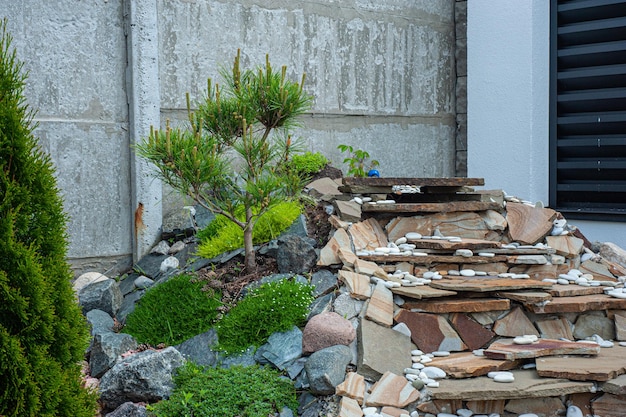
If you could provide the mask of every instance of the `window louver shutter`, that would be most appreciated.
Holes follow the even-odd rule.
[[[606,0],[551,0],[550,160],[550,206],[564,213],[570,218],[578,218],[626,221],[626,1]]]

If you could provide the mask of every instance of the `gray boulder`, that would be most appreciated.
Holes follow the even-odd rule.
[[[335,345],[315,352],[310,356],[305,365],[305,370],[308,377],[311,392],[316,395],[331,395],[335,393],[335,387],[345,380],[346,368],[351,361],[352,357],[352,353],[349,347],[344,345]]]
[[[334,290],[337,286],[337,276],[328,270],[323,269],[312,274],[311,280],[311,284],[315,286],[314,292],[314,296],[318,297],[322,295],[327,294]]]
[[[92,310],[97,309],[101,310],[109,314],[110,316],[115,317],[123,301],[123,297],[117,282],[113,278],[100,281],[94,282],[81,289],[79,293],[79,303],[84,314]]]
[[[100,399],[105,409],[112,410],[127,402],[154,402],[168,398],[173,388],[172,376],[176,369],[184,364],[184,357],[173,347],[169,347],[161,351],[147,350],[133,355],[119,362],[104,374],[100,382]]]
[[[308,272],[314,267],[317,261],[318,257],[317,253],[315,249],[308,239],[295,235],[285,235],[278,238],[278,249],[276,257],[278,269],[282,273],[296,273],[296,274]]]
[[[144,294],[146,290],[137,290],[125,296],[117,314],[117,318],[120,322],[124,323],[128,315],[134,311],[136,304]]]
[[[286,332],[278,332],[273,334],[268,338],[268,342],[259,348],[255,355],[256,361],[260,363],[271,363],[278,369],[283,370],[295,360],[302,356],[302,332],[296,325]]]
[[[99,378],[114,365],[118,358],[121,354],[137,347],[137,343],[131,335],[122,333],[105,332],[96,334],[93,340],[89,361],[91,376]]]
[[[208,331],[187,340],[176,346],[177,350],[187,359],[199,365],[213,367],[217,365],[220,359],[220,353],[212,349],[217,345],[218,340],[216,330],[212,328]]]
[[[91,328],[91,335],[93,336],[97,334],[108,332],[112,332],[114,327],[114,321],[112,317],[107,313],[101,310],[95,309],[86,313],[86,318]]]
[[[112,412],[105,415],[105,417],[147,417],[147,411],[145,405],[135,404],[131,402],[126,402],[120,406]]]

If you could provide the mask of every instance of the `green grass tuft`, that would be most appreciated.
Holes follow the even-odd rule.
[[[304,323],[309,312],[309,307],[314,298],[312,294],[313,286],[301,284],[292,279],[284,279],[279,281],[266,283],[257,288],[250,291],[216,326],[218,337],[218,348],[228,354],[240,353],[250,346],[258,347],[264,344],[273,333],[287,331],[295,325],[298,326]]]
[[[169,399],[147,407],[157,417],[214,417],[219,416],[264,417],[274,415],[286,406],[295,412],[298,406],[295,389],[291,381],[280,376],[278,372],[274,370],[257,366],[245,367],[236,366],[229,369],[202,367],[189,362],[179,369],[174,379],[175,387]]]
[[[179,275],[149,289],[140,300],[136,308],[127,318],[124,332],[129,334],[136,338],[139,343],[176,345],[192,337],[207,331],[214,323],[218,314],[217,307],[221,306],[220,293],[209,294],[201,290],[203,284],[194,280],[192,276],[186,275]]]

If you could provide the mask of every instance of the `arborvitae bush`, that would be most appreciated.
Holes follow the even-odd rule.
[[[26,76],[11,44],[6,19],[0,22],[0,180],[0,304],[0,416],[94,416],[97,396],[82,386],[80,364],[88,342],[88,328],[76,302],[71,286],[71,272],[66,259],[67,246],[66,219],[50,159],[39,147],[33,133],[33,113],[26,104],[23,94]]]

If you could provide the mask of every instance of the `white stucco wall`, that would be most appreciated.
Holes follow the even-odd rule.
[[[467,28],[468,50],[468,177],[485,177],[485,187],[491,189],[503,189],[509,194],[533,201],[548,201],[549,165],[549,2],[545,0],[477,0],[468,2],[468,23]],[[626,224],[571,220],[590,241],[611,241],[626,249]]]

